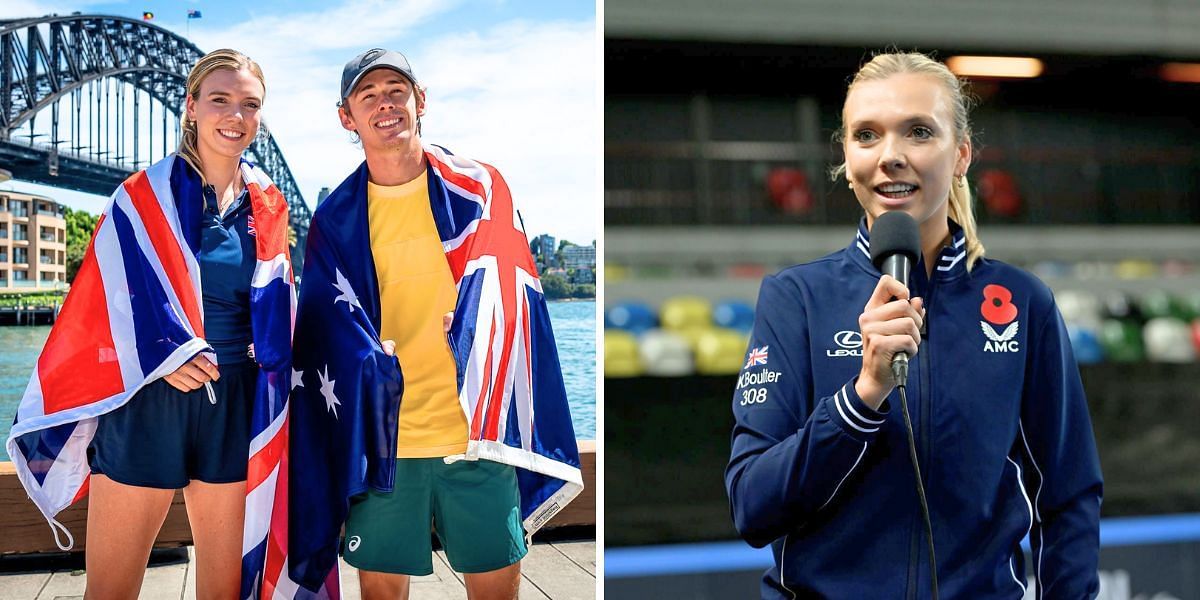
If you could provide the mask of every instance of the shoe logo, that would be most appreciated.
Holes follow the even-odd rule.
[[[353,552],[357,550],[361,542],[361,538],[358,536],[352,536],[349,541],[347,547],[350,552]]]
[[[860,332],[851,330],[838,331],[834,336],[834,342],[840,348],[834,349],[827,349],[827,356],[832,357],[844,357],[851,356],[862,357],[862,352],[863,340]]]
[[[1016,320],[1018,309],[1011,301],[1012,295],[1011,291],[1001,285],[989,284],[983,290],[984,301],[981,305],[981,314],[984,320],[980,322],[982,331],[986,338],[984,351],[996,353],[1010,353],[1019,351],[1019,343],[1015,338],[1019,330],[1019,321]],[[997,332],[993,326],[1004,326],[1003,331]]]

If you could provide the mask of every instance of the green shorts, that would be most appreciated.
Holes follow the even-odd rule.
[[[521,518],[519,491],[514,467],[486,460],[472,461],[462,460],[448,465],[440,458],[397,459],[394,491],[389,494],[370,491],[351,500],[342,551],[347,563],[361,570],[421,576],[433,573],[431,527],[436,531],[452,568],[461,573],[481,573],[503,568],[520,561],[527,552]]]

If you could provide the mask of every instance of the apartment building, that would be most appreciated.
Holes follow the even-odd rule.
[[[11,191],[0,191],[0,291],[29,291],[59,289],[65,286],[66,240],[65,221],[61,205],[47,197]]]

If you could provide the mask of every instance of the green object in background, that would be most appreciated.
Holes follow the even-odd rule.
[[[1190,322],[1200,317],[1200,290],[1196,290],[1185,293],[1177,298],[1182,314],[1183,320]]]
[[[1158,289],[1146,292],[1140,300],[1141,311],[1145,320],[1156,318],[1175,318],[1186,321],[1190,320],[1184,303],[1174,298],[1164,290]]]
[[[1101,323],[1100,339],[1107,360],[1114,362],[1138,362],[1143,360],[1145,355],[1142,337],[1139,326],[1132,322],[1113,319],[1106,319]]]
[[[0,294],[0,307],[7,308],[11,308],[19,306],[50,306],[60,304],[65,300],[65,292],[40,292],[38,293],[26,293]]]

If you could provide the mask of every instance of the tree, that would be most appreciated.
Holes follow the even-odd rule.
[[[561,275],[553,274],[548,274],[540,277],[543,291],[548,299],[560,299],[570,297],[573,286],[566,281]]]
[[[576,246],[577,245],[567,240],[560,240],[558,248],[554,255],[555,261],[557,265],[561,266],[565,264],[563,250],[568,247]]]
[[[98,217],[84,211],[72,209],[64,206],[64,219],[66,223],[66,282],[71,283],[80,267],[97,222]]]

